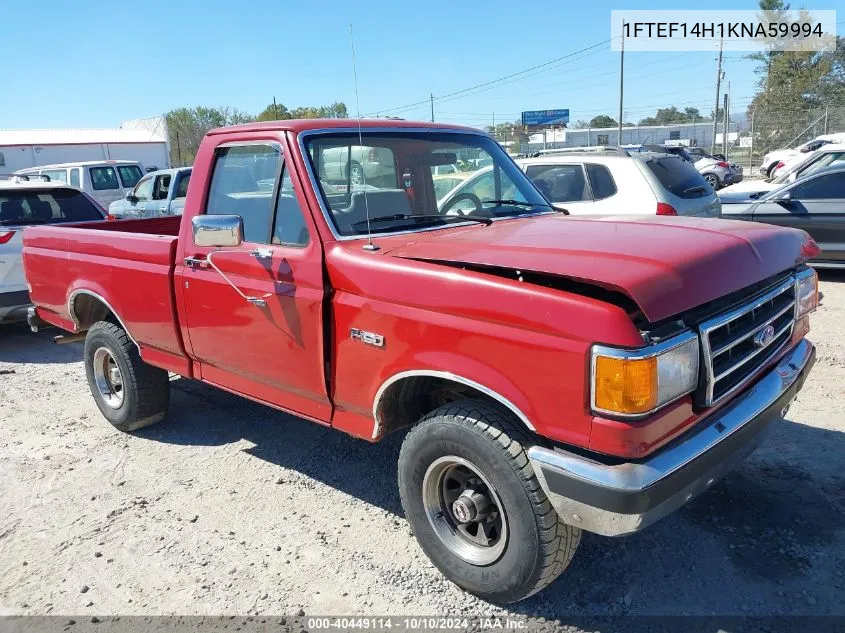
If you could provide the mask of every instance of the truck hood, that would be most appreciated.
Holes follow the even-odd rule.
[[[749,222],[685,217],[636,217],[626,216],[579,218],[557,215],[544,215],[527,218],[496,221],[490,226],[481,225],[382,238],[378,240],[384,255],[433,262],[462,263],[544,273],[584,282],[625,294],[633,300],[651,322],[659,321],[746,287],[790,268],[804,261],[813,241],[802,231]]]

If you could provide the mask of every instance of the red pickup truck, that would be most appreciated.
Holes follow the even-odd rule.
[[[84,360],[91,392],[105,418],[126,432],[164,419],[169,404],[168,372],[190,377],[373,442],[408,426],[399,458],[399,493],[408,520],[423,550],[446,576],[473,593],[501,602],[523,599],[551,583],[569,564],[584,529],[607,536],[637,532],[704,491],[757,445],[769,423],[785,414],[815,360],[815,349],[806,339],[809,314],[817,305],[817,278],[803,262],[818,249],[804,232],[760,224],[677,217],[579,219],[553,208],[490,136],[468,128],[397,121],[309,120],[253,124],[210,131],[199,148],[182,217],[27,228],[23,256],[32,300],[30,323],[34,330],[50,323],[85,341]],[[437,166],[477,161],[493,166],[470,193],[438,200],[434,185]]]

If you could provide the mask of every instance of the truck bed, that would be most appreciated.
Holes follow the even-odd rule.
[[[178,325],[173,284],[174,263],[181,216],[118,221],[106,221],[72,225],[28,227],[24,234],[23,258],[32,301],[36,304],[41,319],[67,331],[76,332],[86,329],[84,306],[90,296],[106,303],[139,347],[142,357],[152,364],[173,367],[187,363]]]

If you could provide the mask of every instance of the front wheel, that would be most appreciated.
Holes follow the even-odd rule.
[[[111,322],[102,321],[96,323],[88,330],[85,340],[84,358],[87,378],[91,392],[100,411],[113,426],[122,431],[128,432],[150,425],[164,418],[169,404],[169,381],[167,372],[146,363],[141,359],[137,348],[122,328]]]
[[[419,543],[427,555],[446,577],[471,593],[496,602],[513,602],[526,598],[547,586],[569,565],[580,540],[580,530],[562,522],[541,488],[524,450],[531,440],[509,413],[485,401],[469,399],[442,406],[424,418],[405,438],[399,456],[399,487],[403,508]]]
[[[713,189],[716,190],[718,189],[720,184],[718,177],[714,174],[704,174],[704,178]]]

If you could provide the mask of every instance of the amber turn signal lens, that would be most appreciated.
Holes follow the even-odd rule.
[[[646,413],[656,407],[658,396],[658,362],[656,357],[641,359],[625,359],[601,356],[596,356],[595,361],[595,406],[601,409],[626,414]]]

